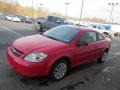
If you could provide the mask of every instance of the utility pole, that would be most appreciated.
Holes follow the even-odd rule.
[[[32,16],[34,16],[34,9],[33,0],[32,1]]]
[[[108,3],[108,6],[109,4],[112,8],[111,9],[110,15],[109,24],[113,23],[111,21],[111,20],[114,21],[112,19],[114,7],[115,6],[119,5],[119,3]]]
[[[82,15],[84,3],[84,0],[82,0],[82,3],[80,11],[79,23],[80,25]]]
[[[40,6],[41,9],[41,13],[40,13],[42,17],[43,5],[45,4],[40,3],[41,8]]]
[[[66,6],[66,13],[65,18],[67,19],[68,7],[68,5],[71,3],[67,2],[63,4],[67,5]]]

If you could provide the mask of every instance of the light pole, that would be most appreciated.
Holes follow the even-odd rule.
[[[82,0],[82,3],[80,12],[79,23],[80,24],[81,19],[83,10],[84,2],[84,0]]]
[[[71,3],[66,2],[68,3],[64,3],[66,6],[66,15],[65,16],[67,20],[68,7],[68,5]]]
[[[41,6],[45,5],[41,3],[40,5],[41,7],[40,6],[41,10],[41,17],[42,15],[43,7]]]
[[[113,23],[111,21],[114,8],[114,6],[116,6],[120,4],[118,3],[108,3],[108,6],[109,4],[112,8],[111,9],[110,15],[109,24]]]
[[[36,19],[37,15],[37,9],[38,8],[34,7],[34,16]],[[36,4],[35,2],[35,6],[38,6]]]
[[[33,0],[32,1],[32,16],[34,16],[34,7],[33,2],[34,4]]]

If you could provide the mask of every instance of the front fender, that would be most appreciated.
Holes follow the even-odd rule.
[[[48,60],[47,68],[49,68],[47,72],[49,72],[46,74],[49,74],[54,64],[62,58],[65,57],[69,58],[71,64],[71,60],[69,56],[67,55],[58,55],[50,59],[49,57]]]

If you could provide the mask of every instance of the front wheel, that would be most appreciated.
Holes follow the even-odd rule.
[[[53,66],[50,76],[52,79],[53,80],[59,80],[63,78],[66,74],[68,70],[68,65],[67,61],[63,60],[56,62]]]
[[[107,61],[107,57],[108,53],[106,50],[101,56],[98,60],[97,58],[97,62],[100,63],[102,63],[106,61]]]

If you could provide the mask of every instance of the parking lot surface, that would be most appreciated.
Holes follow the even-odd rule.
[[[120,84],[119,86],[120,80],[120,39],[119,37],[115,37],[112,41],[112,46],[108,56],[108,61],[102,64],[98,64],[95,62],[94,62],[77,67],[71,70],[68,74],[63,80],[57,81],[52,81],[45,77],[39,78],[27,78],[20,75],[14,72],[11,68],[7,61],[5,56],[5,52],[8,46],[15,40],[22,37],[35,34],[39,34],[39,32],[35,30],[32,24],[19,23],[15,22],[4,21],[0,20],[0,90],[120,90]]]

